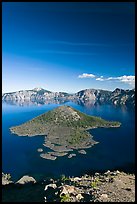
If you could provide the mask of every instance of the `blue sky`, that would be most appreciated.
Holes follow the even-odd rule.
[[[128,2],[119,3],[103,2],[105,3],[97,2],[81,2],[77,3],[71,2],[52,3],[44,2],[3,2],[2,5],[2,90],[3,93],[39,87],[52,91],[64,91],[72,93],[88,88],[96,88],[109,90],[113,90],[118,87],[125,89],[130,89],[134,87],[135,77],[135,4]]]

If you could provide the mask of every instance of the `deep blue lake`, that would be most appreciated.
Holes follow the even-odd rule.
[[[24,175],[31,175],[38,179],[43,178],[43,176],[58,176],[62,174],[69,175],[79,176],[86,173],[99,172],[107,170],[113,170],[117,169],[129,172],[135,172],[135,111],[124,107],[118,107],[111,105],[100,105],[88,107],[75,104],[71,102],[67,102],[66,105],[69,105],[82,112],[87,114],[101,117],[108,120],[120,121],[122,124],[120,128],[100,128],[91,130],[90,132],[93,136],[94,140],[100,142],[91,148],[86,150],[87,154],[85,155],[79,154],[75,157],[68,159],[67,156],[62,157],[58,157],[56,161],[48,160],[44,159],[39,156],[41,154],[36,150],[39,148],[43,148],[46,152],[47,149],[42,145],[44,141],[44,136],[26,137],[20,137],[16,135],[10,133],[9,127],[19,125],[41,114],[59,106],[58,104],[52,104],[37,106],[22,106],[10,105],[3,103],[2,108],[2,171],[5,173],[11,173],[13,180],[17,180],[19,178]]]

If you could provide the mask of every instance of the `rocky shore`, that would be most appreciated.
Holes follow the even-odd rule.
[[[135,202],[135,175],[131,174],[127,174],[123,172],[116,171],[112,172],[108,171],[103,174],[97,173],[96,172],[93,176],[89,175],[85,175],[81,177],[70,177],[68,178],[64,176],[62,176],[62,178],[58,180],[52,180],[52,183],[48,184],[45,188],[45,202],[49,202],[49,193],[51,190],[54,196],[52,202],[106,202]]]
[[[104,173],[96,173],[93,175],[84,175],[80,177],[67,177],[63,175],[59,178],[45,178],[45,180],[41,181],[41,185],[43,185],[43,202],[135,202],[135,175],[117,171],[108,171]],[[34,185],[31,187],[35,187],[37,184],[36,180],[32,177],[28,176],[24,176],[18,181],[14,183],[9,179],[6,179],[11,182],[5,184],[5,175],[7,174],[2,174],[2,185],[7,185],[7,186],[12,182],[12,186],[21,184],[19,185],[25,184],[23,185],[24,187],[26,183],[31,183]]]

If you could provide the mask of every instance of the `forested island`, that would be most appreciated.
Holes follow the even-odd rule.
[[[45,141],[43,145],[53,151],[51,153],[51,151],[47,153],[42,153],[39,155],[43,158],[54,160],[59,156],[64,156],[68,154],[68,158],[70,158],[77,155],[73,154],[69,154],[69,152],[73,152],[73,150],[78,150],[80,151],[78,152],[83,154],[87,153],[83,150],[79,150],[80,149],[84,149],[89,148],[95,144],[97,143],[97,142],[93,140],[91,135],[89,134],[88,130],[93,128],[104,127],[102,128],[118,127],[122,124],[121,123],[116,121],[107,121],[99,117],[91,116],[85,114],[69,106],[61,106],[57,108],[32,119],[18,126],[12,127],[10,129],[13,134],[17,134],[19,136],[36,136],[40,135],[45,136]],[[39,153],[43,151],[43,149],[38,149]]]

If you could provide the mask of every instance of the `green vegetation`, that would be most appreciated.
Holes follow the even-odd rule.
[[[95,178],[95,180],[91,182],[91,187],[95,189],[96,187],[97,189],[97,185],[100,183],[99,178]]]
[[[70,136],[67,141],[68,141],[68,143],[72,145],[79,144],[80,143],[88,137],[89,137],[89,136],[88,132],[84,131],[79,128],[76,128],[75,132],[74,130],[73,132]]]
[[[70,202],[70,195],[68,194],[64,194],[66,195],[61,195],[60,198],[61,200],[59,201],[64,202]]]
[[[4,177],[5,175],[5,179],[10,180],[11,179],[11,175],[9,174],[5,174]]]
[[[66,182],[64,181],[69,181],[69,178],[67,177],[63,174],[62,176],[61,174],[61,181]]]

